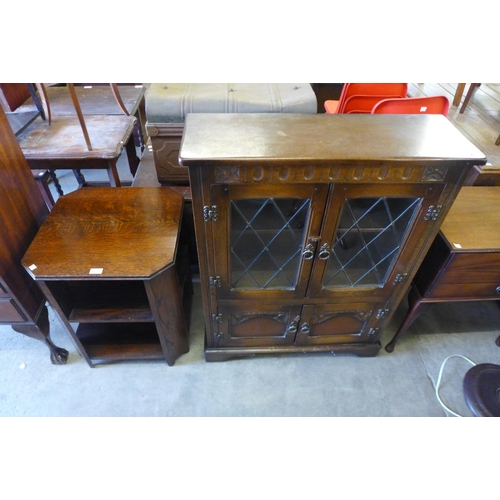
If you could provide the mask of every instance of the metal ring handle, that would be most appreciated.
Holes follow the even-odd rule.
[[[302,254],[303,259],[306,260],[311,260],[314,256],[314,248],[312,244],[308,244]]]
[[[318,256],[319,259],[322,260],[326,260],[329,258],[331,251],[331,250],[328,244],[325,243],[320,249]]]

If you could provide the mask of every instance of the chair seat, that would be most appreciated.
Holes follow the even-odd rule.
[[[136,119],[132,117],[123,115],[95,115],[84,117],[92,145],[92,151],[88,150],[82,131],[81,126],[76,116],[54,116],[50,125],[46,122],[38,119],[18,136],[19,143],[27,160],[45,159],[111,159],[119,157],[125,145],[131,137]]]

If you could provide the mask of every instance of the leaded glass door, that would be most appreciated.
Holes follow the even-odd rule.
[[[415,229],[415,221],[424,217],[430,205],[436,203],[444,185],[434,185],[430,187],[426,185],[383,185],[366,187],[362,185],[348,185],[346,186],[334,186],[322,230],[322,237],[314,264],[313,277],[311,281],[310,297],[334,297],[341,301],[351,301],[359,298],[373,300],[382,300],[391,293],[396,275],[407,273],[407,265],[413,255],[417,253],[416,243],[428,225],[420,223]]]
[[[289,185],[283,186],[268,185],[248,186],[212,186],[213,201],[217,203],[218,222],[213,224],[214,237],[215,273],[218,279],[216,292],[218,297],[269,299],[300,298],[305,296],[312,265],[312,259],[308,258],[307,248],[312,238],[319,233],[328,191],[328,185]]]

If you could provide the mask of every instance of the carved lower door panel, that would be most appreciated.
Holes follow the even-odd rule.
[[[245,306],[241,305],[218,308],[218,313],[213,315],[215,345],[219,347],[266,347],[290,345],[294,344],[301,312],[301,306],[288,306],[258,303],[252,306]]]
[[[303,309],[297,331],[296,344],[305,346],[361,342],[373,342],[378,339],[379,331],[378,325],[385,314],[382,304],[355,304],[334,304],[306,305]]]

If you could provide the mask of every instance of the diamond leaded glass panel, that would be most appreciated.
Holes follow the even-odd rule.
[[[366,198],[345,199],[338,228],[336,233],[323,282],[324,288],[367,286],[383,286],[388,272],[403,242],[413,216],[419,204],[419,198],[406,197],[390,198],[392,197]]]
[[[230,206],[231,281],[231,288],[236,289],[294,289],[296,285],[303,241],[310,204],[310,199],[284,198],[231,199]]]

